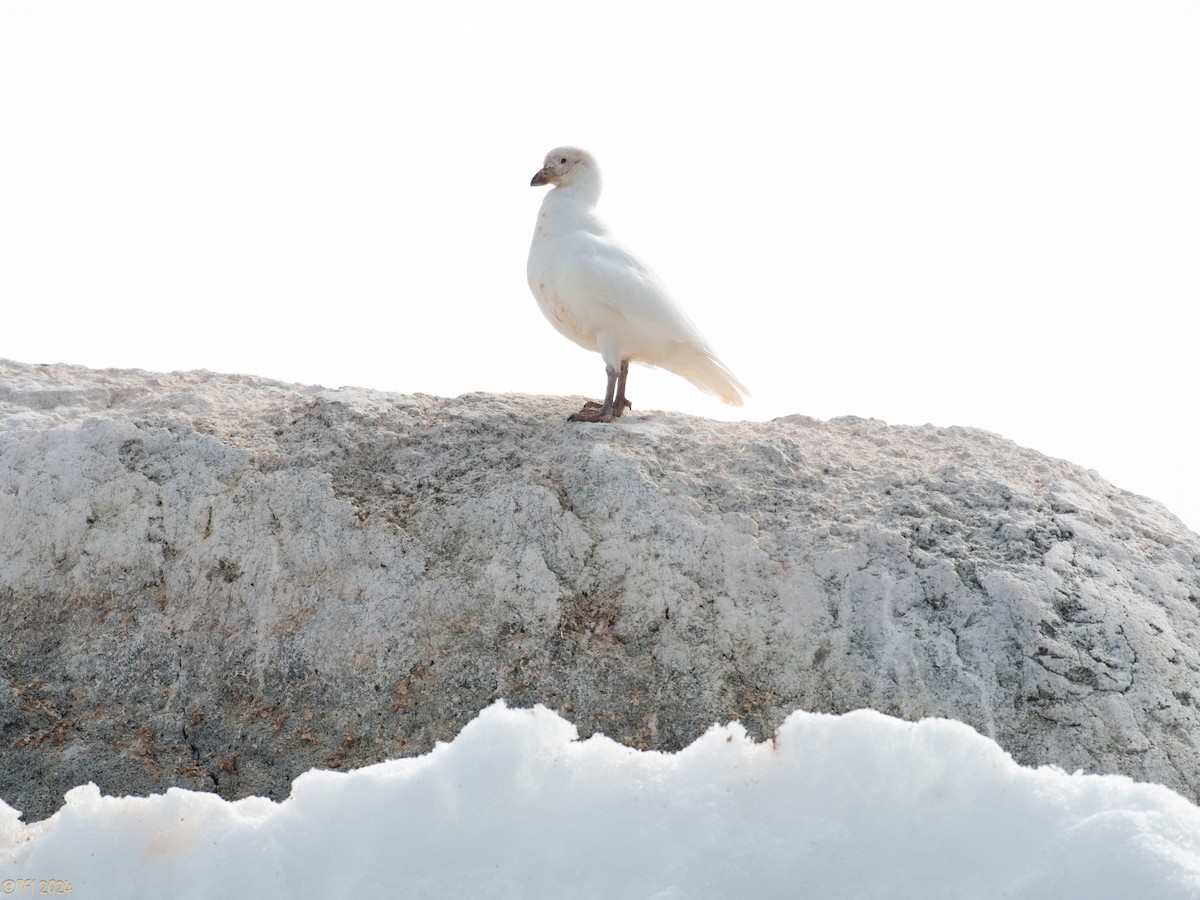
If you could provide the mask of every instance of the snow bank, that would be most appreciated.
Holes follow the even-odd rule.
[[[911,724],[867,710],[836,716],[795,712],[769,742],[753,743],[739,724],[715,727],[678,754],[632,750],[600,735],[579,742],[575,727],[543,707],[517,711],[497,702],[477,717],[453,740],[418,758],[389,761],[347,773],[313,770],[295,780],[290,798],[280,803],[254,797],[230,803],[210,794],[175,789],[149,798],[109,798],[90,785],[71,790],[64,808],[44,822],[25,826],[10,808],[0,803],[0,859],[5,891],[19,895],[27,879],[70,881],[74,898],[589,897],[1195,897],[1200,895],[1200,810],[1165,787],[1137,784],[1122,776],[1069,775],[1054,768],[1022,769],[994,743],[961,723],[931,719]]]

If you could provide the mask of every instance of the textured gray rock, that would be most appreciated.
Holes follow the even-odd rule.
[[[0,798],[37,820],[58,808],[64,790],[94,780],[107,793],[149,793],[173,785],[239,795],[286,796],[293,777],[312,766],[345,767],[427,751],[499,697],[519,706],[541,701],[580,725],[638,747],[678,749],[714,722],[736,718],[763,738],[793,709],[838,712],[866,706],[902,717],[951,716],[996,739],[1021,762],[1120,773],[1169,785],[1195,801],[1200,790],[1200,539],[1155,502],[1118,490],[1094,473],[977,430],[899,427],[858,419],[725,424],[676,415],[632,415],[606,427],[565,423],[578,399],[473,394],[455,399],[315,388],[202,372],[163,374],[0,363]]]

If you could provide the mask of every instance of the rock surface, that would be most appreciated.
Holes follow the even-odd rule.
[[[475,394],[454,399],[308,387],[202,372],[163,374],[0,363],[0,796],[34,821],[56,810],[66,789],[94,780],[107,794],[146,794],[174,785],[235,796],[287,796],[292,778],[312,767],[348,767],[429,750],[499,697],[516,706],[543,702],[579,725],[641,748],[679,749],[716,721],[738,719],[760,739],[795,709],[838,712],[864,707],[907,718],[950,716],[994,738],[1020,761],[1163,782],[1195,802],[1200,788],[1200,539],[1158,504],[1115,488],[1096,474],[978,430],[900,427],[859,419],[720,423],[671,414],[633,414],[610,425],[568,425],[578,399]]]

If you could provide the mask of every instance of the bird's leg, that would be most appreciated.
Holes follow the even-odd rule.
[[[601,405],[589,400],[580,411],[570,416],[568,421],[587,422],[610,422],[614,416],[613,408],[614,394],[618,377],[617,369],[606,365],[606,373],[608,377],[605,402]]]
[[[614,400],[613,413],[614,417],[622,415],[626,408],[632,409],[632,404],[625,396],[625,391],[629,365],[629,359],[623,359],[619,370],[616,391],[616,395]]]

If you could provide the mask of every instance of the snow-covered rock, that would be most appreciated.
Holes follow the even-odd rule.
[[[589,734],[599,731],[635,748],[681,749],[715,723],[738,718],[754,738],[767,738],[792,710],[840,712],[867,707],[902,718],[953,717],[993,738],[1019,761],[1162,782],[1195,801],[1200,790],[1200,539],[1155,502],[1118,490],[1097,475],[978,430],[899,427],[858,419],[724,423],[637,410],[610,426],[567,424],[579,399],[473,394],[454,399],[301,386],[204,372],[165,374],[0,363],[0,796],[32,821],[57,809],[66,790],[94,781],[106,794],[149,793],[174,785],[238,796],[286,797],[293,778],[311,767],[346,767],[422,753],[453,736],[494,700],[554,708]]]

